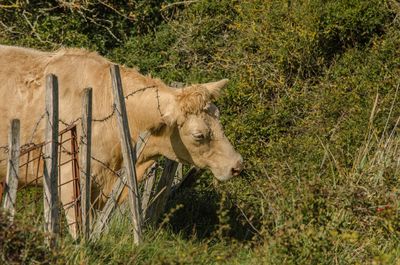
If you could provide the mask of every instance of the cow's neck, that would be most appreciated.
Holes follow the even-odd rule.
[[[172,90],[166,87],[157,87],[155,86],[139,92],[127,98],[126,102],[127,110],[129,114],[130,123],[133,128],[131,128],[135,137],[142,131],[150,131],[154,134],[165,126],[165,115],[170,112],[171,107],[175,102]]]
[[[144,76],[140,74],[136,71],[131,69],[121,68],[123,76],[124,93],[127,98],[126,103],[129,119],[130,128],[133,139],[137,139],[140,132],[146,131],[150,131],[153,136],[146,147],[139,162],[145,162],[154,158],[159,154],[158,150],[169,148],[161,146],[156,147],[151,144],[156,137],[157,139],[157,145],[163,145],[169,143],[170,126],[166,125],[166,114],[176,114],[175,108],[176,104],[174,91],[159,80]]]

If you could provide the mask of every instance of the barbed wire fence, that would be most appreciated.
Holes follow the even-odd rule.
[[[85,90],[82,102],[82,116],[69,121],[62,120],[58,116],[58,83],[55,75],[47,76],[46,93],[46,109],[38,118],[34,124],[28,141],[19,147],[19,135],[13,125],[14,133],[10,128],[9,144],[0,147],[6,157],[0,160],[0,168],[8,164],[7,174],[0,184],[0,201],[3,208],[10,212],[11,221],[16,211],[22,211],[27,208],[38,209],[38,206],[28,206],[40,201],[41,192],[37,192],[33,195],[28,190],[30,186],[43,186],[45,191],[43,208],[45,229],[50,235],[48,240],[49,246],[55,246],[57,238],[65,231],[69,231],[73,238],[81,237],[87,240],[95,240],[107,229],[107,225],[113,213],[118,207],[118,202],[124,189],[128,191],[128,198],[132,219],[135,243],[140,245],[142,234],[141,230],[144,223],[156,223],[164,211],[166,202],[171,192],[176,190],[186,178],[193,178],[203,172],[193,167],[184,176],[182,165],[165,158],[164,169],[161,174],[160,166],[157,162],[150,167],[145,174],[140,194],[138,187],[135,169],[136,160],[142,153],[150,136],[149,132],[141,132],[134,147],[130,146],[132,141],[130,134],[125,107],[120,107],[131,97],[148,89],[154,89],[159,101],[159,92],[157,86],[147,86],[123,96],[118,66],[114,65],[111,72],[113,82],[114,96],[118,93],[121,101],[117,103],[117,95],[109,113],[105,117],[92,118],[92,93],[90,88]],[[107,122],[114,117],[121,120],[119,129],[121,133],[122,145],[128,147],[123,154],[124,167],[120,170],[111,167],[108,161],[103,161],[94,156],[91,152],[91,123],[98,123]],[[96,172],[91,172],[91,162],[99,164],[115,181],[111,193],[107,194],[100,188],[104,184],[97,179]],[[31,195],[31,201],[17,199],[17,189],[20,195],[23,190]],[[44,142],[35,142],[46,124],[45,134],[49,135]],[[102,210],[96,209],[100,198],[107,198]],[[99,193],[96,198],[91,198],[93,187],[100,187]],[[81,129],[79,139],[77,132],[78,125]],[[60,125],[65,127],[59,130]],[[22,205],[17,208],[17,203]],[[161,115],[161,109],[157,108]]]

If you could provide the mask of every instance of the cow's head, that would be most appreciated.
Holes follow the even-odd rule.
[[[228,80],[222,80],[217,82],[195,85],[175,90],[173,103],[169,102],[169,106],[163,114],[163,119],[170,129],[168,135],[170,144],[169,151],[165,155],[170,158],[188,164],[193,164],[200,168],[209,168],[217,179],[223,181],[227,180],[239,174],[243,166],[243,161],[241,155],[235,151],[233,147],[225,135],[222,127],[219,121],[219,112],[217,107],[212,103],[219,95],[222,88],[227,84]]]

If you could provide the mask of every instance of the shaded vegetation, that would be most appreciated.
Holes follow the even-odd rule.
[[[4,212],[0,212],[0,264],[54,264],[57,259],[56,253],[50,252],[44,244],[45,235],[36,227],[26,221],[18,221],[11,224],[8,219],[9,218]]]
[[[170,210],[179,208],[167,218],[159,230],[148,229],[146,242],[139,248],[133,248],[128,225],[118,225],[97,243],[76,246],[65,244],[60,252],[73,251],[64,262],[73,263],[81,262],[102,264],[135,262],[146,264],[205,264],[209,263],[242,264],[349,264],[394,264],[400,257],[399,238],[400,234],[399,209],[399,119],[400,33],[399,25],[400,4],[394,0],[286,0],[244,0],[163,1],[132,0],[123,2],[110,0],[96,1],[22,1],[2,1],[0,5],[0,43],[50,50],[65,46],[83,47],[94,50],[118,63],[138,67],[142,73],[150,74],[169,82],[175,81],[191,83],[227,78],[232,80],[222,99],[218,102],[227,134],[246,161],[246,169],[241,176],[228,183],[213,184],[210,176],[201,177],[194,186],[183,189],[169,204]]]

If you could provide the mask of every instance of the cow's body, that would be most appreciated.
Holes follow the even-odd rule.
[[[182,90],[174,90],[159,80],[144,76],[133,69],[121,67],[121,72],[124,94],[128,96],[126,102],[132,138],[136,139],[141,131],[147,130],[152,133],[148,143],[137,164],[137,174],[140,181],[145,170],[159,155],[164,155],[171,159],[210,168],[219,179],[227,179],[236,174],[241,169],[241,157],[233,149],[225,137],[219,124],[217,110],[210,102],[226,82],[223,81],[190,87]],[[21,120],[21,144],[32,141],[36,143],[43,142],[45,122],[42,120],[35,131],[36,125],[43,115],[45,108],[45,76],[51,72],[58,77],[59,87],[59,118],[66,123],[72,123],[82,115],[82,90],[87,87],[93,87],[93,119],[101,120],[113,114],[113,98],[111,86],[110,67],[113,63],[94,53],[77,49],[63,49],[54,53],[42,52],[30,49],[0,45],[0,145],[7,144],[9,121],[16,118]],[[122,157],[115,116],[101,121],[93,121],[92,156],[106,164],[114,170],[120,170],[122,162]],[[103,194],[109,194],[116,177],[101,164],[93,162],[93,173]],[[73,193],[66,186],[61,195],[62,200],[69,201]],[[3,165],[0,169],[1,178],[6,172]],[[62,177],[67,179],[71,172],[65,172]],[[7,155],[0,152],[1,160]],[[61,130],[64,124],[60,124]]]

